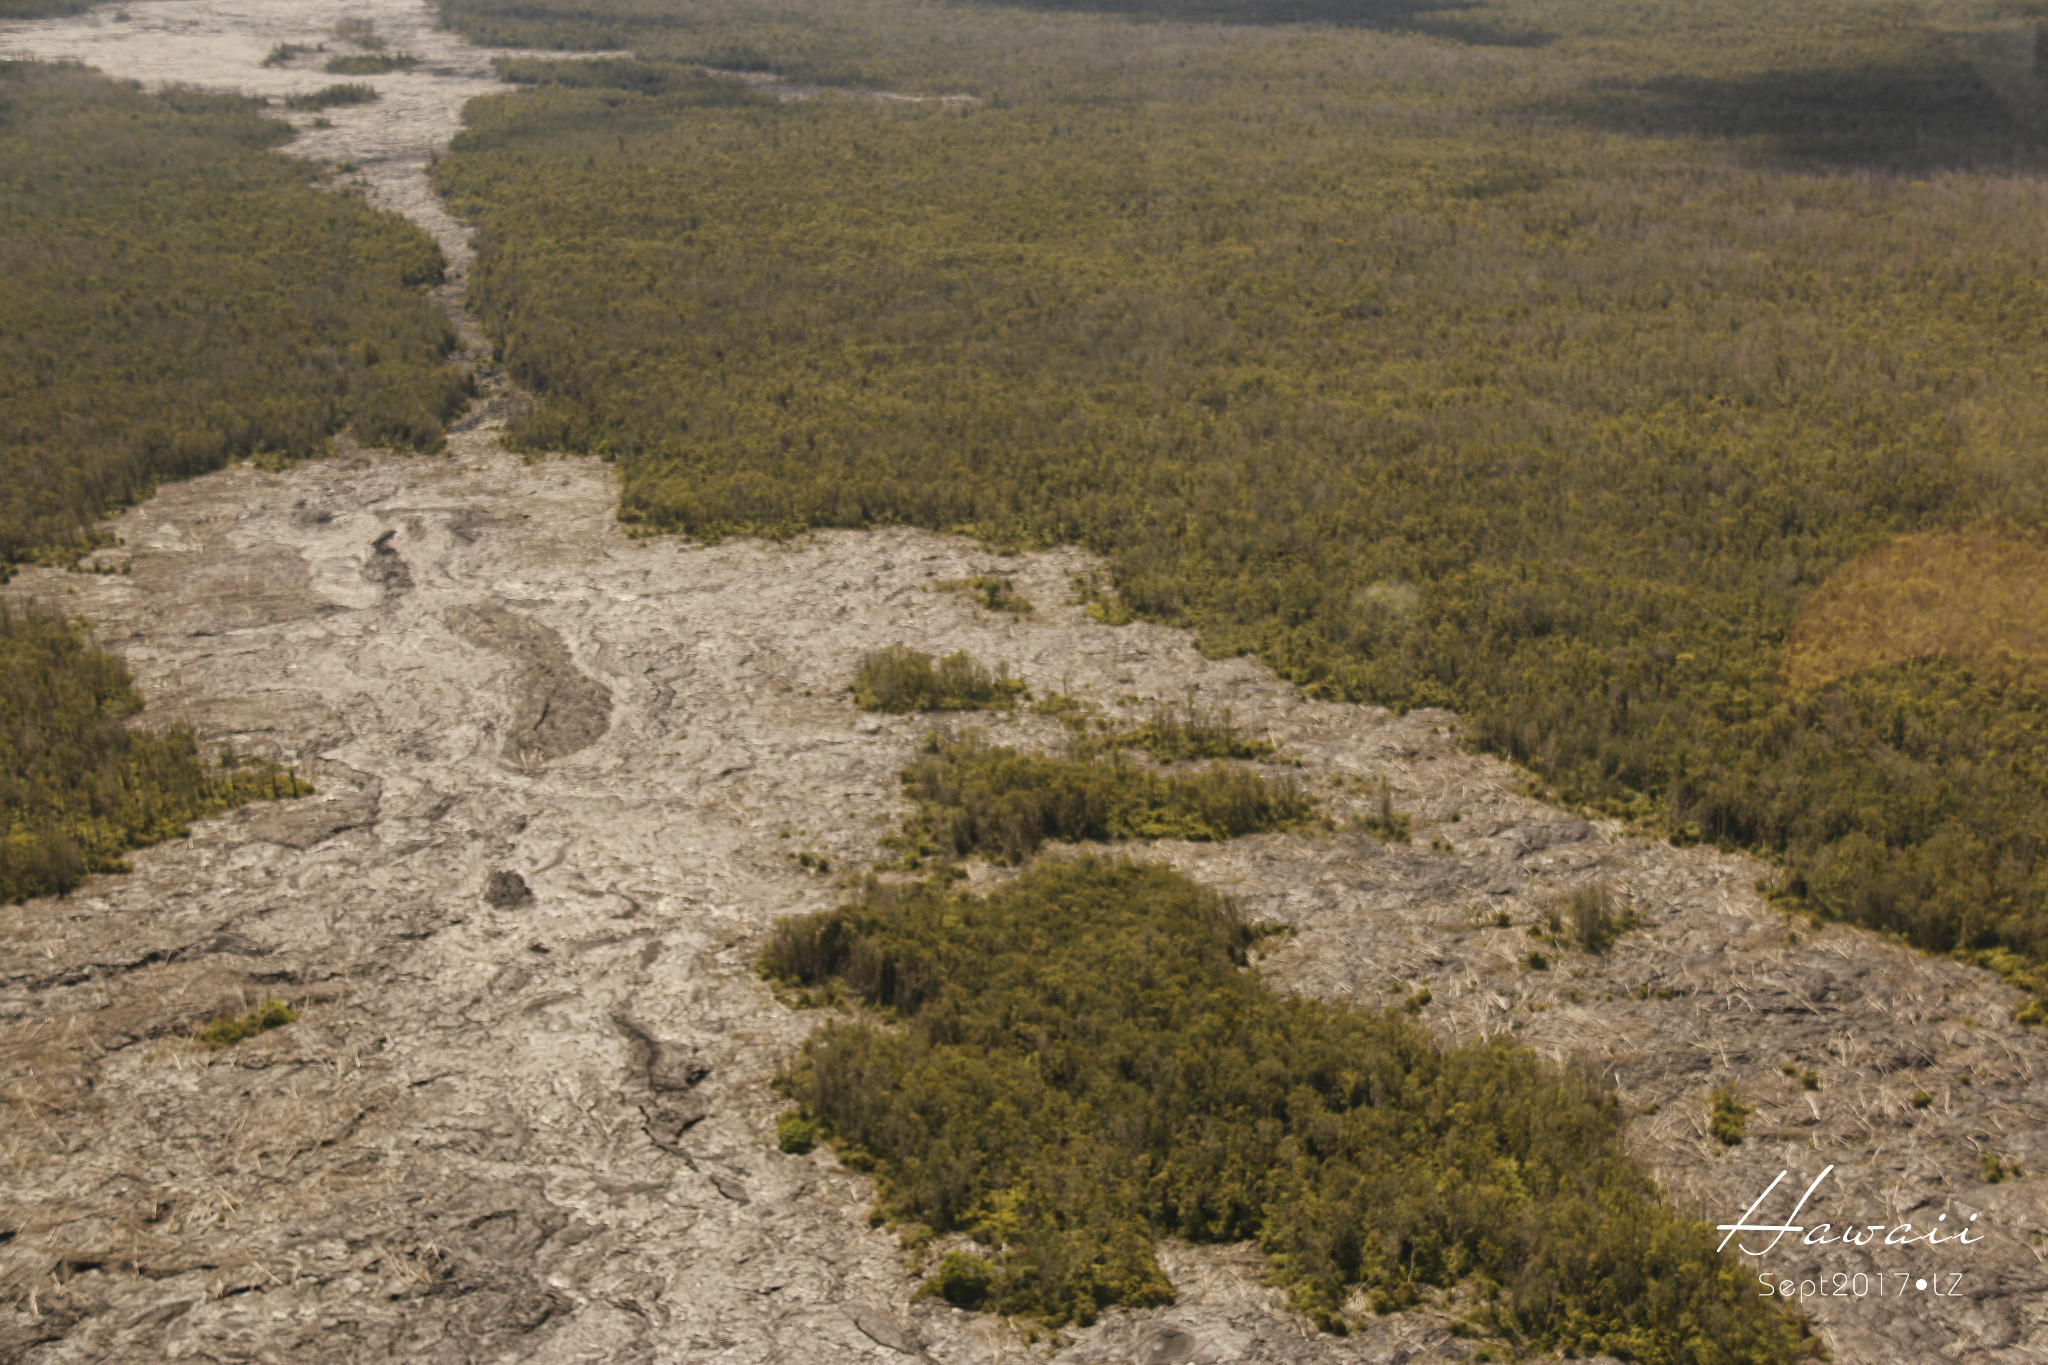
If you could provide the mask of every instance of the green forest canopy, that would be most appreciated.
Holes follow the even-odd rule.
[[[0,61],[0,574],[28,555],[61,558],[87,545],[91,523],[165,479],[205,472],[241,455],[286,459],[321,453],[334,430],[350,424],[365,441],[431,446],[466,393],[466,380],[447,360],[454,334],[423,293],[443,275],[439,251],[421,231],[351,194],[322,188],[325,171],[271,151],[292,134],[246,99],[172,90],[156,96],[74,66]],[[124,665],[59,617],[0,608],[0,902],[67,891],[93,872],[119,870],[123,851],[182,833],[189,821],[255,798],[295,796],[310,789],[268,766],[209,767],[187,729],[155,733],[126,723],[142,706]]]
[[[1963,2],[1903,10],[1830,0],[1543,0],[1428,10],[1398,3],[818,0],[443,0],[448,21],[485,41],[635,48],[640,60],[515,64],[530,90],[480,99],[436,182],[484,233],[472,298],[515,373],[541,400],[514,439],[617,459],[628,522],[703,536],[907,522],[1025,546],[1074,541],[1109,556],[1125,604],[1196,631],[1211,653],[1251,651],[1317,695],[1463,711],[1479,744],[1534,766],[1566,799],[1779,855],[1805,905],[1946,949],[2048,952],[2048,749],[2038,688],[1969,659],[1896,662],[1798,694],[1785,684],[1785,640],[1806,597],[1838,565],[1905,532],[1991,523],[2038,535],[2048,386],[2048,250],[2040,136],[2007,98],[2026,61],[1973,65],[1943,29],[1991,21]],[[699,74],[701,63],[976,102],[773,98]],[[2039,37],[2007,20],[2007,47]]]
[[[188,822],[255,799],[293,797],[312,789],[270,765],[209,767],[201,761],[192,734],[181,726],[159,734],[125,724],[142,706],[120,659],[92,648],[71,623],[35,609],[17,610],[0,600],[0,904],[67,891],[95,872],[124,870],[123,851],[184,834]]]
[[[1444,1048],[1402,1014],[1281,996],[1245,967],[1254,933],[1219,896],[1168,869],[1086,858],[1045,862],[983,897],[949,888],[945,876],[906,886],[874,883],[841,910],[784,920],[763,957],[763,970],[806,992],[841,993],[889,1014],[829,1022],[813,1033],[783,1083],[848,1164],[875,1171],[881,1213],[930,1234],[967,1233],[993,1256],[952,1251],[929,1286],[963,1306],[1084,1325],[1111,1303],[1145,1307],[1174,1297],[1151,1249],[1155,1237],[1261,1242],[1292,1304],[1329,1330],[1347,1330],[1354,1287],[1380,1312],[1417,1303],[1428,1287],[1469,1286],[1461,1330],[1530,1350],[1613,1356],[1665,1365],[1763,1365],[1809,1354],[1799,1323],[1759,1298],[1737,1260],[1719,1258],[1707,1228],[1672,1212],[1626,1153],[1620,1105],[1594,1074],[1545,1062],[1501,1039]]]
[[[75,66],[0,62],[0,568],[41,547],[78,543],[94,519],[145,494],[157,481],[209,471],[239,456],[294,458],[317,454],[343,425],[369,443],[433,447],[466,395],[466,379],[448,361],[455,335],[423,293],[442,278],[443,262],[430,237],[395,215],[372,209],[359,194],[322,188],[328,172],[270,150],[291,137],[289,126],[259,115],[260,101],[174,89],[155,96]]]

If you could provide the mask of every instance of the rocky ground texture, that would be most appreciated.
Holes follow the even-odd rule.
[[[775,1003],[751,961],[778,916],[831,906],[902,812],[896,779],[930,722],[860,714],[844,694],[859,657],[884,643],[970,652],[1120,716],[1190,696],[1273,738],[1340,827],[1321,833],[1135,849],[1232,893],[1253,916],[1296,925],[1261,967],[1280,988],[1374,1005],[1409,1000],[1446,1039],[1500,1034],[1604,1069],[1634,1114],[1633,1141],[1681,1206],[1724,1224],[1789,1171],[1753,1222],[1788,1215],[1796,1193],[1832,1164],[1799,1222],[1881,1228],[1862,1249],[1777,1244],[1754,1267],[1817,1292],[1803,1301],[1839,1362],[2033,1362],[2048,1354],[2047,1040],[2012,1023],[2014,996],[1986,973],[1913,954],[1859,932],[1788,922],[1759,895],[1760,863],[1642,840],[1526,795],[1527,775],[1463,749],[1455,715],[1307,702],[1250,660],[1204,660],[1183,631],[1094,623],[1070,599],[1078,552],[998,558],[968,542],[903,531],[701,546],[624,535],[608,466],[510,456],[495,435],[514,403],[459,304],[465,245],[419,175],[489,68],[410,5],[152,0],[0,33],[0,50],[85,58],[114,73],[282,94],[325,78],[258,68],[263,52],[357,14],[427,61],[292,150],[356,163],[374,196],[434,230],[459,268],[442,298],[465,329],[486,397],[437,458],[358,450],[275,474],[242,467],[172,487],[116,521],[115,576],[26,570],[7,591],[61,603],[131,663],[154,723],[189,721],[205,741],[290,764],[318,793],[214,819],[68,898],[0,909],[0,1361],[743,1361],[1394,1362],[1470,1358],[1440,1310],[1383,1318],[1347,1340],[1318,1335],[1286,1311],[1251,1248],[1163,1248],[1181,1301],[1029,1347],[1007,1324],[912,1298],[919,1278],[887,1231],[868,1227],[866,1179],[774,1147],[772,1077],[814,1022]],[[1603,955],[1532,939],[1563,895],[1600,882],[1639,923]],[[204,1022],[276,997],[298,1021],[216,1053],[192,1041]],[[1384,778],[1414,834],[1398,846],[1342,827]],[[1036,612],[991,614],[939,583],[980,573],[1011,575]],[[1730,1083],[1756,1111],[1738,1147],[1710,1136],[1708,1093]],[[1054,743],[1054,723],[1026,714],[980,721],[1009,742]],[[1975,1244],[1883,1246],[1888,1227],[1981,1233]]]

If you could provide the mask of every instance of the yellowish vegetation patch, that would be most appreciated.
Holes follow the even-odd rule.
[[[210,1050],[217,1051],[276,1028],[284,1027],[297,1020],[298,1014],[278,999],[266,999],[256,1010],[239,1018],[224,1016],[216,1019],[197,1035],[197,1041]]]
[[[1883,665],[1938,658],[2006,659],[2037,678],[2048,677],[2048,538],[1979,528],[1960,532],[1933,532],[1902,537],[1846,565],[1824,584],[1805,607],[1789,641],[1788,676],[1795,690],[1808,691],[1840,677]]]

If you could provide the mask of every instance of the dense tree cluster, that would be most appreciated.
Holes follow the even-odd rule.
[[[446,360],[455,343],[451,327],[423,296],[444,269],[432,239],[397,216],[372,209],[359,194],[323,188],[324,170],[273,153],[292,132],[249,100],[173,89],[156,96],[72,66],[0,62],[0,566],[40,547],[76,542],[94,520],[166,479],[201,473],[241,456],[287,459],[316,455],[343,425],[369,443],[433,448],[466,395],[466,379]]]
[[[800,1105],[777,1120],[778,1145],[797,1154],[828,1140],[843,1163],[878,1175],[879,1214],[902,1225],[911,1248],[946,1239],[922,1290],[962,1306],[1085,1325],[1108,1305],[1151,1306],[1174,1298],[1151,1249],[1157,1237],[1260,1241],[1294,1306],[1333,1332],[1446,1291],[1461,1291],[1459,1331],[1529,1349],[1611,1355],[1663,1365],[1788,1361],[1812,1352],[1801,1326],[1758,1301],[1699,1224],[1674,1216],[1622,1147],[1623,1114],[1597,1074],[1549,1064],[1504,1041],[1444,1050],[1399,1012],[1341,1008],[1274,994],[1249,969],[1248,949],[1263,935],[1220,897],[1170,870],[1096,858],[1037,859],[1045,840],[1222,839],[1313,822],[1316,808],[1295,786],[1231,759],[1271,757],[1272,745],[1242,736],[1226,712],[1156,704],[1144,724],[1124,727],[1058,695],[1036,704],[1069,728],[1064,754],[1045,754],[934,734],[902,779],[913,809],[888,845],[903,855],[899,870],[940,866],[924,883],[868,881],[852,905],[779,923],[759,965],[804,1003],[868,1007],[817,1032],[779,1083]],[[1599,952],[1632,923],[1597,886],[1553,910],[1551,940]],[[985,898],[954,890],[957,857],[1035,865]],[[932,659],[900,648],[868,656],[861,674],[887,671]]]
[[[894,714],[997,709],[1012,706],[1027,690],[1022,681],[1010,677],[1005,665],[992,670],[963,650],[936,660],[929,654],[898,645],[873,652],[863,658],[849,687],[854,701],[862,709]]]
[[[1155,1237],[1261,1242],[1295,1306],[1334,1331],[1357,1321],[1356,1289],[1380,1312],[1464,1284],[1463,1330],[1526,1349],[1680,1365],[1752,1365],[1796,1359],[1812,1349],[1797,1323],[1765,1304],[1704,1226],[1673,1213],[1626,1155],[1620,1106],[1595,1077],[1496,1040],[1446,1048],[1404,1016],[1282,996],[1245,968],[1254,934],[1219,896],[1166,869],[1084,859],[1043,863],[983,897],[950,889],[945,881],[869,886],[850,906],[784,922],[764,955],[763,970],[804,991],[846,995],[891,1014],[829,1023],[813,1035],[783,1083],[802,1111],[784,1124],[785,1139],[828,1135],[843,1162],[875,1171],[883,1213],[934,1234],[968,1234],[980,1249],[950,1251],[930,1287],[958,1302],[1055,1323],[1088,1322],[1105,1306],[1167,1303],[1173,1290],[1152,1255]]]
[[[1026,862],[1046,841],[1109,841],[1165,838],[1220,840],[1263,831],[1303,827],[1314,819],[1315,805],[1291,780],[1268,778],[1251,769],[1221,761],[1185,772],[1123,761],[1121,749],[1104,754],[1081,746],[1061,757],[990,744],[974,735],[952,741],[934,734],[921,757],[903,772],[904,790],[917,807],[897,842],[914,860],[933,853],[946,858],[975,854],[1010,863]]]
[[[1118,610],[1195,627],[1211,652],[1252,651],[1320,696],[1461,709],[1477,743],[1535,767],[1567,800],[1783,856],[1810,908],[1902,932],[1932,950],[2048,947],[2039,693],[1964,662],[1899,663],[1802,691],[1786,681],[1786,642],[1810,593],[1841,565],[1905,532],[1989,524],[2039,528],[2048,415],[2048,268],[2040,141],[1993,86],[2026,65],[1974,66],[1940,28],[1970,19],[1962,0],[1917,13],[1832,2],[1548,0],[1462,9],[1462,43],[1414,6],[1245,4],[1039,5],[618,0],[443,0],[450,21],[493,40],[636,48],[638,59],[520,65],[527,92],[480,100],[437,181],[484,232],[473,297],[509,364],[541,400],[514,438],[617,459],[629,522],[703,535],[908,522],[1021,545],[1079,542],[1110,557]],[[700,73],[701,62],[979,102],[818,98],[781,103]]]
[[[187,822],[254,799],[298,796],[312,789],[271,765],[210,766],[202,762],[190,731],[178,726],[159,734],[125,724],[142,706],[120,659],[92,648],[69,622],[36,610],[18,611],[0,601],[0,903],[67,891],[94,872],[120,870],[124,850],[184,834]]]

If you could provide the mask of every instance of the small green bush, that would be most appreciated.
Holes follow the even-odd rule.
[[[779,1116],[776,1122],[776,1129],[778,1148],[784,1153],[801,1155],[812,1150],[818,1139],[817,1125],[799,1111],[789,1111]]]
[[[309,111],[341,106],[357,105],[377,101],[381,96],[373,86],[357,83],[339,83],[311,93],[286,97],[285,105],[292,110]]]
[[[225,1017],[216,1019],[197,1035],[197,1041],[209,1049],[218,1051],[265,1032],[291,1024],[299,1015],[278,999],[266,999],[256,1010],[239,1018]]]
[[[1570,922],[1573,940],[1585,951],[1597,954],[1605,953],[1622,933],[1635,926],[1634,915],[1616,913],[1613,894],[1605,883],[1597,883],[1576,889],[1566,901],[1565,913]]]
[[[957,1251],[945,1254],[936,1273],[920,1288],[919,1297],[939,1297],[958,1307],[973,1309],[978,1308],[987,1300],[995,1272],[987,1260],[971,1254]]]
[[[1745,1138],[1747,1121],[1755,1111],[1741,1101],[1732,1085],[1724,1085],[1710,1093],[1710,1134],[1724,1146],[1739,1145]]]
[[[1027,691],[1023,682],[1009,678],[1006,664],[989,671],[964,650],[935,661],[931,655],[899,645],[869,654],[862,661],[852,683],[853,700],[863,709],[895,714],[1006,708]]]

